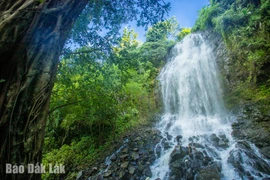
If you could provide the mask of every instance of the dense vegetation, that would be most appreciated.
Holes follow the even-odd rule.
[[[226,73],[227,79],[229,83],[228,87],[230,94],[226,97],[230,105],[235,103],[251,101],[269,105],[270,93],[270,14],[270,0],[246,0],[228,1],[212,0],[209,6],[205,7],[200,11],[198,20],[193,28],[193,31],[206,30],[215,31],[222,35],[222,37],[229,51],[230,58],[228,62],[229,71]]]
[[[170,4],[160,0],[47,0],[6,0],[0,2],[0,87],[1,91],[0,96],[0,175],[1,179],[41,179],[40,173],[26,173],[19,174],[15,173],[11,174],[6,174],[6,163],[22,165],[41,163],[45,132],[45,129],[48,118],[49,106],[52,89],[57,75],[58,64],[60,63],[59,58],[62,54],[73,53],[81,54],[83,52],[73,52],[74,46],[78,47],[88,46],[87,51],[99,51],[106,56],[110,53],[111,47],[116,45],[121,27],[129,21],[136,21],[138,25],[146,27],[159,21],[164,20],[165,16],[170,9]],[[83,95],[78,96],[74,95],[80,102]],[[69,49],[68,45],[74,45]],[[76,75],[74,75],[73,79],[76,79]],[[66,43],[66,49],[63,50]],[[93,112],[97,112],[96,108]]]
[[[114,140],[123,135],[129,130],[141,125],[148,125],[152,115],[158,112],[160,106],[156,89],[156,78],[160,69],[164,65],[166,57],[170,49],[177,41],[181,41],[190,32],[209,30],[219,33],[222,37],[229,52],[228,71],[223,74],[228,82],[227,89],[229,93],[226,99],[229,106],[235,103],[252,101],[267,104],[270,98],[270,13],[270,2],[266,0],[248,0],[226,1],[212,0],[209,6],[205,7],[200,11],[198,20],[192,30],[188,28],[180,29],[175,18],[157,23],[147,30],[146,43],[137,42],[137,35],[132,29],[124,29],[123,35],[119,41],[115,40],[115,45],[110,47],[112,51],[89,47],[85,44],[71,53],[67,49],[67,54],[62,56],[56,83],[54,87],[50,106],[45,143],[45,152],[43,158],[43,163],[65,163],[68,174],[62,176],[72,179],[80,169],[88,167],[92,163],[105,151],[112,147]],[[62,175],[45,174],[44,178],[53,179]]]
[[[72,179],[80,169],[85,168],[96,161],[100,154],[111,148],[114,141],[131,129],[133,129],[141,125],[149,125],[153,115],[157,113],[160,108],[160,103],[157,91],[156,78],[161,67],[164,65],[166,57],[171,47],[179,40],[189,33],[191,29],[179,29],[179,26],[174,17],[165,21],[155,24],[147,31],[145,44],[137,41],[137,35],[132,29],[125,29],[121,38],[117,45],[112,47],[112,51],[108,54],[101,51],[90,51],[89,47],[85,46],[76,50],[75,52],[83,52],[88,51],[88,53],[76,53],[63,55],[57,76],[57,80],[53,90],[50,106],[50,110],[45,141],[45,150],[43,163],[62,163],[66,165],[66,170],[69,174],[61,175]],[[47,174],[43,178],[54,179],[59,175]]]

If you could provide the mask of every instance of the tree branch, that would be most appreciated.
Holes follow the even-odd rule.
[[[61,11],[67,8],[70,2],[71,4],[72,2],[71,7],[74,2],[73,0],[66,0],[64,4],[62,6],[55,8],[48,9],[43,13],[48,14],[49,14]]]
[[[76,54],[80,54],[91,53],[97,51],[102,51],[102,49],[94,48],[91,49],[82,51],[72,52],[65,52],[67,53],[64,52],[60,55],[67,55]]]
[[[81,102],[83,101],[74,101],[76,102],[72,102],[58,106],[49,111],[48,114],[50,114],[54,111],[60,108],[61,108],[71,105]]]

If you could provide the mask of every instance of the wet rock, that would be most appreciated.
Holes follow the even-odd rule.
[[[235,171],[236,171],[241,175],[245,174],[244,173],[244,168],[242,166],[242,160],[243,162],[241,155],[241,150],[233,150],[235,151],[231,151],[227,161],[228,163],[232,164],[235,169]]]
[[[196,159],[203,160],[204,156],[204,154],[202,152],[198,151],[194,153]]]
[[[120,171],[118,176],[120,177],[118,178],[123,178],[125,176],[126,172],[122,170]]]
[[[167,132],[166,131],[166,136],[168,140],[171,140],[172,138],[172,136]]]
[[[201,161],[197,159],[193,159],[195,160],[191,160],[189,164],[189,166],[192,170],[197,171],[202,165],[202,161]]]
[[[177,147],[176,145],[170,156],[170,163],[172,163],[176,161],[180,161],[178,162],[180,163],[182,159],[183,158],[188,154],[188,152],[187,148],[186,148],[182,146],[177,145]]]
[[[216,153],[214,149],[207,145],[205,146],[210,156],[214,157],[212,158],[220,159],[219,155]]]
[[[214,146],[217,146],[218,144],[220,139],[218,138],[216,134],[212,134],[209,136],[209,140],[212,142]]]
[[[202,160],[204,166],[210,165],[208,164],[211,163],[212,160],[211,159],[209,156],[204,156],[203,158],[203,162]]]
[[[218,168],[217,164],[211,164],[213,165],[206,166],[201,168],[197,174],[195,176],[195,180],[220,180],[221,178]]]
[[[132,160],[137,161],[139,158],[140,157],[138,152],[132,152],[131,155]]]
[[[227,139],[226,135],[223,133],[222,133],[217,136],[221,139]]]
[[[265,110],[263,105],[255,104],[245,104],[247,105],[242,105],[242,106],[239,111],[241,113],[238,117],[236,122],[232,124],[232,128],[233,130],[232,135],[237,139],[241,140],[245,139],[254,143],[257,147],[261,148],[265,147],[270,146],[270,121],[269,114],[266,114]]]
[[[264,155],[265,157],[270,158],[270,146],[268,146],[260,149],[260,153]]]
[[[250,172],[246,171],[246,170],[248,166],[252,167],[254,171],[256,171],[261,172],[266,174],[270,174],[270,168],[268,164],[262,159],[258,157],[255,153],[250,150],[242,149],[237,149],[231,152],[230,153],[230,157],[229,155],[228,162],[230,163],[234,166],[236,171],[238,172],[240,176],[244,177],[248,177],[248,173]]]
[[[131,166],[129,168],[129,173],[133,175],[136,169],[135,167]]]
[[[182,135],[177,135],[176,138],[177,143],[180,144],[181,142],[182,137],[183,139]]]
[[[223,140],[219,140],[218,145],[218,147],[220,147],[224,149],[228,148],[229,147],[228,143]]]
[[[170,166],[174,168],[179,168],[177,169],[182,168],[180,167],[184,165],[182,162],[178,161],[173,161],[175,162],[171,162],[170,165]]]
[[[135,142],[138,141],[142,140],[140,139],[142,138],[138,137],[134,139]]]
[[[239,129],[234,128],[234,129],[231,134],[232,134],[233,137],[237,139],[244,139],[245,137],[245,136],[241,130]]]
[[[210,157],[206,156],[206,152],[204,153],[198,150],[194,147],[194,143],[190,143],[188,147],[179,146],[179,145],[175,147],[171,154],[169,163],[170,169],[169,179],[171,180],[188,179],[194,179],[195,174],[199,172],[202,168],[209,165],[212,161]]]
[[[169,180],[177,180],[182,178],[183,176],[182,172],[180,168],[172,168],[170,172],[170,175]]]
[[[205,148],[202,144],[198,143],[193,143],[193,145],[195,148],[199,148],[204,149]]]
[[[129,163],[128,161],[124,162],[119,166],[123,169],[126,169],[128,167]]]
[[[237,148],[243,149],[250,150],[251,148],[247,141],[238,141],[236,145]]]
[[[110,159],[111,161],[115,161],[117,158],[115,154],[113,154]]]
[[[122,180],[130,179],[130,177],[129,173],[125,171],[121,171],[119,174],[119,179],[124,179]]]
[[[77,180],[83,180],[83,176],[84,172],[82,171],[80,171],[77,176],[76,179]]]
[[[108,177],[112,175],[112,171],[111,170],[107,170],[103,175],[103,177]]]
[[[145,179],[152,176],[152,173],[150,168],[151,164],[153,164],[155,160],[156,153],[154,153],[155,148],[157,143],[161,141],[162,137],[160,131],[153,128],[146,128],[143,130],[141,129],[136,132],[131,132],[131,134],[124,137],[130,140],[124,141],[116,148],[111,148],[115,150],[110,153],[115,155],[111,156],[111,163],[108,166],[104,163],[105,159],[101,162],[96,164],[98,170],[90,174],[89,171],[87,173],[88,177],[84,177],[83,179],[91,178],[91,180],[105,179],[108,180],[130,180]],[[115,149],[118,149],[123,146],[125,147],[118,152],[116,152]],[[103,172],[101,171],[108,168],[111,172]],[[108,154],[107,157],[110,157]]]
[[[151,134],[154,135],[159,135],[160,133],[160,131],[159,130],[154,128],[154,129],[151,130]]]
[[[165,150],[169,149],[171,147],[169,143],[166,139],[163,139],[161,143]]]
[[[129,150],[126,146],[126,148],[123,148],[121,152],[124,154],[126,154],[130,151]]]
[[[148,177],[151,177],[152,175],[152,173],[150,167],[148,167],[144,170],[143,174]]]
[[[121,155],[120,158],[122,161],[123,161],[127,159],[128,159],[129,155],[127,154],[123,154],[125,155]]]
[[[270,168],[268,164],[262,159],[257,156],[254,152],[250,151],[245,151],[244,154],[250,158],[244,162],[247,164],[248,164],[248,165],[253,167],[254,169],[267,174],[270,174]]]
[[[142,174],[143,172],[146,167],[146,165],[140,162],[138,164],[138,169]]]
[[[188,141],[189,139],[189,142],[194,143],[198,141],[200,139],[198,137],[194,136],[190,137],[189,137]]]
[[[190,168],[186,170],[184,175],[184,179],[186,179],[190,180],[194,179],[194,174],[195,174],[192,169],[190,169]]]
[[[98,172],[99,171],[98,167],[93,167],[90,171],[89,175],[92,175]]]
[[[160,146],[158,146],[157,145],[156,150],[157,157],[160,157],[161,153],[161,149],[162,150]]]

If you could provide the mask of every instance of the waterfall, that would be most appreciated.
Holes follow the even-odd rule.
[[[184,39],[181,43],[177,44],[172,51],[172,56],[168,63],[162,70],[159,76],[161,86],[165,112],[166,116],[174,117],[177,120],[169,127],[168,132],[172,135],[178,135],[180,130],[184,136],[197,135],[205,132],[212,131],[214,126],[217,128],[227,121],[221,118],[225,113],[223,102],[221,96],[221,89],[218,78],[218,73],[215,61],[211,50],[203,39],[201,35],[197,34],[192,34]],[[171,123],[170,118],[164,118],[164,123]]]
[[[157,124],[157,128],[161,131],[163,138],[156,146],[155,150],[156,156],[156,160],[151,168],[153,175],[151,179],[154,180],[158,178],[162,180],[170,179],[188,179],[188,170],[189,166],[184,163],[194,161],[194,168],[189,168],[193,171],[199,171],[203,164],[201,160],[191,158],[191,154],[197,152],[201,152],[202,156],[211,158],[211,162],[205,163],[204,166],[210,166],[216,162],[217,166],[220,170],[220,179],[248,179],[248,175],[242,174],[236,171],[232,160],[235,156],[239,142],[234,141],[230,134],[231,132],[231,123],[234,119],[226,110],[222,98],[222,89],[219,80],[219,74],[215,58],[211,48],[207,43],[201,34],[191,34],[186,37],[172,49],[170,57],[164,68],[162,69],[158,78],[160,82],[163,102],[164,106],[164,112],[159,123]],[[252,163],[247,164],[249,158],[245,156],[246,158],[241,165],[253,168],[250,174],[253,174],[253,177],[257,177],[258,172],[252,167]],[[181,153],[185,152],[179,161],[172,159],[174,153],[182,148]],[[172,161],[176,162],[174,167],[180,167],[178,174],[172,171],[171,167]],[[239,156],[244,157],[243,151],[241,151]],[[197,163],[201,167],[195,167]],[[261,172],[261,176],[265,175]]]

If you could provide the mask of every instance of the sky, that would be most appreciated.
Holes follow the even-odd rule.
[[[165,0],[165,2],[170,2],[171,4],[171,9],[167,18],[169,18],[175,16],[179,23],[180,27],[191,27],[194,25],[197,18],[198,12],[203,7],[209,4],[209,0]],[[130,26],[138,33],[138,37],[139,41],[144,42],[145,40],[145,32],[144,28],[138,27],[136,27],[136,23],[131,23]]]

